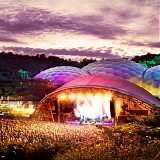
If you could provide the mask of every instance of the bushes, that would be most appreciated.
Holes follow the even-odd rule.
[[[32,159],[41,160],[51,160],[56,158],[58,152],[60,154],[65,153],[65,151],[70,147],[67,144],[63,143],[56,143],[57,142],[50,144],[51,143],[47,143],[27,144],[23,145],[25,146],[20,145],[12,144],[7,147],[2,147],[0,151],[0,156],[4,158],[2,159],[8,160],[12,159],[19,160],[23,159],[26,160],[34,160]]]
[[[141,141],[135,137],[132,139],[130,139],[126,140],[127,136],[124,136],[120,141],[115,137],[112,138],[112,141],[109,141],[110,144],[102,143],[84,147],[78,148],[72,150],[68,150],[66,153],[62,154],[58,154],[58,157],[57,155],[56,160],[76,160],[74,159],[81,160],[96,160],[94,159],[101,160],[110,160],[114,159],[123,160],[129,160],[134,159],[139,160],[137,159],[143,160],[152,159],[156,159],[158,160],[160,157],[156,155],[158,155],[160,148],[159,146],[160,144],[154,142],[150,143],[149,144],[147,140],[143,145],[142,141]]]
[[[35,144],[32,146],[33,145],[28,146],[31,148],[26,150],[28,150],[28,157],[27,155],[26,160],[36,159],[37,160],[51,160],[55,158],[58,152],[59,153],[64,153],[68,147],[66,144],[58,143],[48,144],[50,143],[46,143],[42,144]]]

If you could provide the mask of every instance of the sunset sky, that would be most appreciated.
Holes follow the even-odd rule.
[[[11,51],[17,54],[30,54],[28,55],[45,54],[47,57],[51,55],[75,59],[87,57],[100,58],[111,58],[128,57],[132,57],[136,55],[142,55],[148,52],[156,54],[160,53],[159,24],[160,26],[159,18],[160,12],[159,14],[160,0],[0,0],[0,51]]]

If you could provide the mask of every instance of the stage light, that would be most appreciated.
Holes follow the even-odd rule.
[[[84,98],[83,94],[79,93],[77,96],[78,99],[83,99]]]
[[[111,100],[111,96],[112,97],[110,93],[106,93],[108,94],[105,94],[105,98],[109,100]]]
[[[102,95],[99,93],[97,93],[94,97],[95,99],[99,101],[100,99],[101,101]]]
[[[66,98],[66,94],[65,93],[61,93],[63,94],[60,94],[59,98],[60,100],[64,100]]]
[[[71,99],[74,99],[75,97],[75,93],[74,95],[73,93],[69,95],[70,100]]]
[[[93,95],[89,93],[86,95],[87,99],[91,100],[93,96]]]

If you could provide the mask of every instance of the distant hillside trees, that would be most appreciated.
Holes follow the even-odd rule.
[[[25,79],[21,80],[11,80],[7,82],[0,82],[0,100],[2,96],[4,100],[5,99],[8,97],[16,99],[18,99],[23,100],[21,99],[28,100],[39,100],[45,96],[45,94],[48,94],[56,89],[56,86],[53,86],[53,84],[47,80],[29,79]]]
[[[14,54],[11,52],[1,52],[0,55],[0,80],[3,79],[25,79],[32,78],[41,71],[42,71],[49,68],[59,66],[72,66],[76,67],[81,68],[92,62],[97,61],[94,59],[89,59],[85,58],[81,61],[80,62],[76,61],[71,61],[71,59],[66,60],[66,59],[61,58],[53,56],[46,57],[45,54],[40,54],[42,55],[37,54],[36,56],[22,55]],[[145,66],[149,68],[158,65],[160,65],[160,54],[154,54],[148,53],[147,55],[139,56],[135,56],[132,60]]]
[[[97,60],[88,59],[84,59],[80,62],[68,60],[63,60],[65,59],[53,56],[46,57],[44,54],[39,55],[38,53],[36,56],[22,55],[14,54],[11,52],[1,52],[0,55],[0,77],[4,77],[10,79],[25,79],[34,77],[37,74],[41,71],[52,67],[61,66],[72,66],[76,67],[81,68],[86,65],[92,62],[96,61]]]
[[[136,56],[133,58],[131,59],[134,61],[141,64],[142,65],[148,68],[154,67],[155,66],[160,65],[160,54],[154,54],[148,53],[147,55],[137,56]]]

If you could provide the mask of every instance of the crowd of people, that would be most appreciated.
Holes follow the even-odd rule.
[[[98,140],[97,133],[101,131],[95,126],[91,125],[83,125],[55,123],[46,121],[40,121],[25,119],[0,119],[0,147],[3,148],[0,153],[2,157],[1,158],[6,155],[12,151],[22,152],[24,148],[23,149],[24,144],[30,144],[47,143],[51,144],[57,142],[68,143],[75,145],[79,145],[83,146],[87,143],[94,143]]]
[[[59,142],[62,141],[71,141],[71,140],[76,143],[82,142],[86,140],[88,140],[95,141],[97,137],[95,133],[96,133],[96,127],[91,125],[79,125],[60,123],[55,123],[46,121],[26,120],[27,119],[23,120],[24,119],[19,120],[1,119],[0,122],[0,128],[1,128],[0,132],[1,138],[0,136],[1,141],[1,145],[7,145],[11,143],[24,143],[45,142],[49,142],[49,143],[57,141]]]

